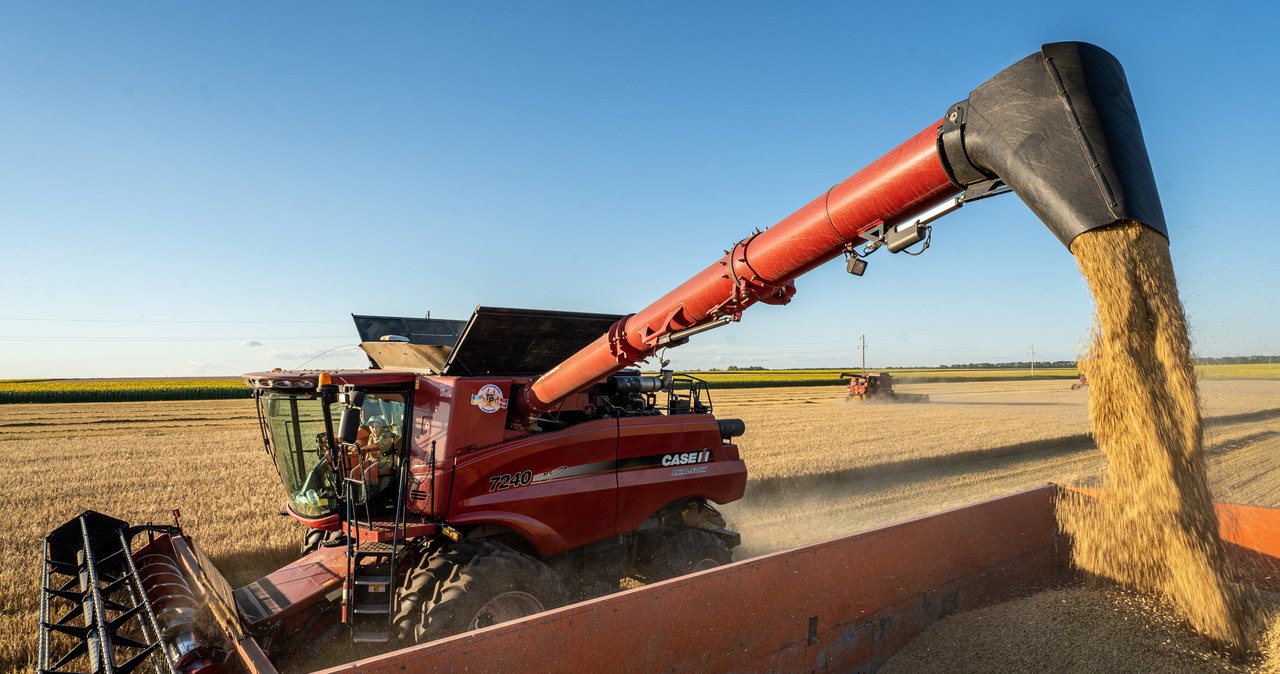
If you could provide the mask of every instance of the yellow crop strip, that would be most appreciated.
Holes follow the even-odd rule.
[[[1200,365],[1195,368],[1198,376],[1203,379],[1250,379],[1273,380],[1280,379],[1280,362],[1275,363],[1239,364],[1224,364]]]
[[[824,369],[820,370],[763,370],[695,371],[688,374],[704,379],[712,386],[718,388],[737,388],[791,386],[837,386],[848,382],[839,378],[840,372],[857,372],[857,369]],[[1015,369],[1009,368],[972,370],[955,368],[905,368],[900,369],[868,370],[872,372],[889,372],[898,383],[926,383],[1044,379],[1072,379],[1078,376],[1076,368],[1037,368],[1033,373],[1029,369]]]
[[[68,380],[0,380],[0,403],[116,402],[121,401],[224,399],[250,396],[250,389],[239,379],[190,379]]]

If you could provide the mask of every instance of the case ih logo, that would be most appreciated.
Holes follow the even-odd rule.
[[[697,452],[692,452],[664,455],[661,460],[661,466],[676,466],[708,462],[711,458],[711,453],[708,449]]]
[[[498,386],[491,384],[487,384],[479,389],[478,393],[471,396],[471,404],[475,405],[482,411],[486,413],[493,413],[508,407],[508,403],[501,390]]]

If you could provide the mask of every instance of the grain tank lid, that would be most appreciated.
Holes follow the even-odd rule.
[[[608,332],[610,328],[622,315],[489,307],[478,306],[464,329],[446,364],[443,374],[450,376],[537,376],[543,374]]]
[[[445,365],[467,322],[458,320],[423,318],[359,315],[352,314],[361,342],[361,347],[369,357],[375,368],[421,370],[437,374],[443,371]],[[409,341],[383,341],[384,337],[405,338]]]
[[[441,346],[454,347],[468,322],[460,320],[402,317],[359,315],[351,314],[362,342],[378,342],[385,336],[398,336],[407,338],[410,343],[428,346]]]

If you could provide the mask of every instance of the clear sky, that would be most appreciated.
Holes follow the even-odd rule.
[[[753,228],[769,226],[938,118],[984,80],[1049,41],[1084,40],[1109,49],[1125,65],[1153,162],[1198,355],[1280,354],[1276,213],[1271,184],[1279,151],[1274,43],[1280,18],[1272,3],[752,3],[746,2],[74,3],[0,2],[0,378],[225,375],[271,368],[361,366],[350,313],[467,318],[475,305],[628,313],[641,308],[710,263]],[[837,261],[802,278],[790,307],[757,306],[738,324],[702,335],[669,354],[676,368],[845,366],[856,363],[858,336],[866,334],[869,367],[1014,360],[1075,358],[1088,333],[1092,304],[1071,256],[1014,196],[973,204],[937,223],[931,249],[918,259],[878,252],[864,278],[851,278]]]

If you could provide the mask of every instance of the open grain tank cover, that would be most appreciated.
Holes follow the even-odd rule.
[[[537,376],[547,371],[609,330],[622,315],[506,308],[478,306],[469,321],[438,319],[352,315],[361,339],[361,346],[376,368],[419,370],[446,376]]]
[[[476,308],[451,354],[442,374],[453,376],[537,376],[544,373],[606,333],[620,319],[622,315],[487,307],[481,306]]]
[[[360,346],[366,353],[375,369],[398,369],[423,370],[437,374],[443,371],[445,365],[465,326],[467,321],[440,319],[357,315],[352,314],[361,342]]]

